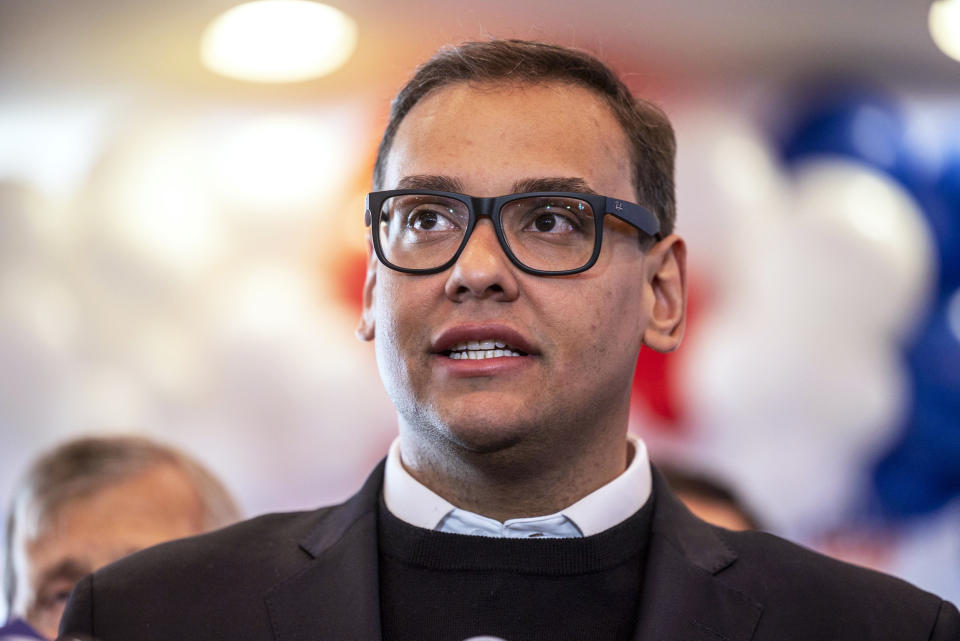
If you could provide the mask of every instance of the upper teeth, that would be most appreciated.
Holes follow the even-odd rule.
[[[473,360],[480,359],[500,357],[519,357],[521,354],[513,350],[504,342],[498,340],[488,339],[487,340],[463,342],[450,348],[450,357],[454,359],[469,359]]]

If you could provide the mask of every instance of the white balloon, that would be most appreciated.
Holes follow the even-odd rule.
[[[922,309],[931,280],[932,242],[918,207],[894,182],[855,164],[825,161],[800,167],[790,191],[789,209],[730,220],[736,240],[725,262],[715,265],[728,276],[714,281],[724,287],[684,347],[683,386],[696,430],[691,448],[707,467],[720,470],[739,487],[747,499],[777,530],[801,536],[840,519],[866,481],[867,466],[889,442],[906,403],[906,379],[898,354],[898,340],[908,331]]]
[[[783,214],[788,188],[770,146],[756,126],[738,114],[715,110],[680,115],[675,120],[677,136],[677,158],[678,226],[689,246],[693,269],[703,274],[718,274],[722,277],[726,272],[718,267],[736,260],[744,245],[745,238],[760,232],[773,220],[779,220]]]
[[[794,213],[798,222],[796,230],[800,242],[811,249],[808,264],[810,277],[829,299],[824,302],[836,308],[835,322],[848,324],[854,330],[883,332],[892,339],[902,338],[914,327],[925,307],[933,285],[935,249],[930,229],[918,203],[895,180],[857,162],[822,158],[801,164],[794,174]]]
[[[694,352],[684,373],[690,411],[697,427],[696,442],[697,457],[724,471],[746,498],[778,531],[798,533],[805,528],[837,520],[853,499],[864,471],[863,461],[878,453],[890,440],[897,417],[902,416],[905,400],[905,384],[894,351],[872,343],[860,343],[813,332],[793,332],[781,325],[729,316],[711,319],[686,348]]]

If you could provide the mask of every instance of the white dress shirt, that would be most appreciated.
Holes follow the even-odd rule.
[[[650,496],[652,479],[647,451],[644,442],[636,436],[628,435],[628,442],[633,452],[626,470],[616,478],[563,510],[551,515],[511,519],[503,522],[458,508],[441,497],[419,482],[402,465],[399,438],[395,439],[390,448],[386,463],[383,493],[386,506],[391,513],[407,523],[421,528],[455,533],[506,538],[573,538],[593,535],[615,526],[628,518],[643,506]]]

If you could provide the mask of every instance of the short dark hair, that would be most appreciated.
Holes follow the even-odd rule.
[[[170,465],[182,471],[195,490],[201,510],[202,527],[206,530],[222,527],[240,519],[242,515],[230,494],[219,480],[201,464],[181,451],[139,436],[111,436],[107,437],[81,437],[58,445],[35,460],[15,488],[7,517],[4,556],[3,592],[9,618],[17,587],[13,563],[13,540],[18,527],[39,528],[64,505],[74,500],[91,495],[107,487],[124,481],[162,465]]]
[[[610,107],[627,136],[634,170],[632,176],[638,203],[652,210],[659,218],[661,238],[673,232],[676,215],[674,176],[675,138],[672,126],[663,111],[652,103],[637,98],[609,67],[592,55],[582,51],[545,43],[510,39],[466,43],[441,49],[418,69],[393,100],[387,125],[378,150],[373,177],[374,189],[382,189],[386,161],[399,125],[416,103],[436,89],[461,82],[499,82],[516,83],[567,82],[592,90]]]

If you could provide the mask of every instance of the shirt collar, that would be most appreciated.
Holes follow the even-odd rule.
[[[648,454],[644,442],[634,435],[628,435],[628,442],[632,447],[633,455],[627,469],[616,478],[558,513],[537,517],[511,519],[503,523],[456,507],[413,478],[402,465],[399,437],[390,446],[386,464],[383,493],[386,506],[391,513],[409,524],[426,529],[501,537],[542,537],[547,538],[585,536],[596,534],[621,523],[641,508],[650,496],[652,483]]]

